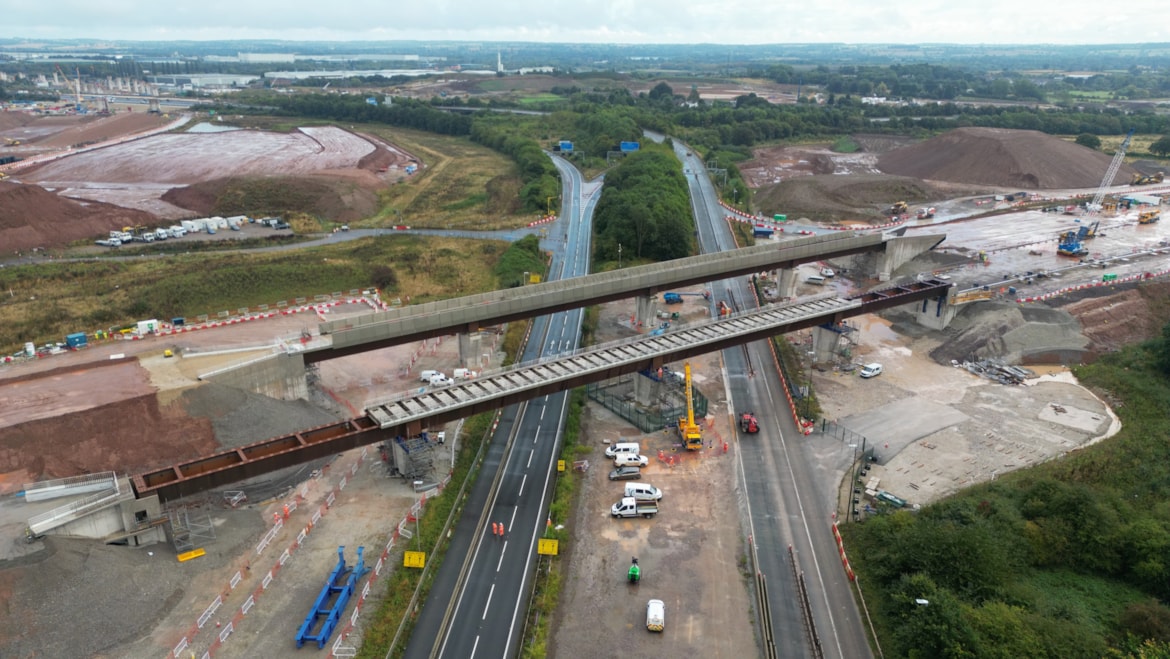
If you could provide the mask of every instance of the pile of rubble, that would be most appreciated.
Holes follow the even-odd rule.
[[[1037,376],[1032,370],[1009,365],[996,360],[987,359],[974,362],[968,361],[952,361],[952,365],[958,368],[962,368],[973,374],[1004,384],[1016,385],[1022,384],[1024,380]]]

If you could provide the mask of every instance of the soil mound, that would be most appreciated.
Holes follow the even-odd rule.
[[[780,213],[786,214],[791,218],[807,218],[813,220],[837,220],[846,214],[868,218],[883,217],[883,210],[895,201],[902,200],[912,203],[930,199],[937,195],[931,186],[918,179],[899,176],[875,175],[854,175],[848,176],[819,175],[800,177],[758,189],[753,200],[765,215]]]
[[[349,181],[333,178],[283,177],[246,178],[233,177],[195,183],[184,187],[172,188],[162,195],[162,200],[202,215],[277,214],[300,212],[338,222],[352,222],[371,215],[377,210],[378,202],[375,193]]]
[[[0,182],[0,244],[7,250],[25,250],[37,247],[52,247],[63,246],[75,240],[102,238],[111,229],[119,229],[125,226],[151,225],[157,223],[157,218],[150,213],[92,201],[81,202],[62,197],[36,185]]]
[[[984,302],[965,306],[945,331],[947,339],[929,354],[933,359],[942,364],[948,364],[952,361],[975,361],[983,359],[1001,359],[1009,363],[1049,363],[1054,362],[1079,363],[1088,351],[1090,340],[1082,334],[1080,322],[1068,312],[1040,307],[1024,307],[1008,302]]]
[[[1111,156],[1037,131],[990,128],[959,128],[912,146],[885,153],[879,157],[878,166],[886,173],[917,178],[1012,188],[1041,189],[1093,188],[1099,185],[1112,160]],[[1128,182],[1134,173],[1132,168],[1123,164],[1114,181],[1121,183]]]

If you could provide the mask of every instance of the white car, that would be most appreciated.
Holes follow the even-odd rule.
[[[614,463],[615,467],[632,466],[644,467],[648,465],[648,458],[643,455],[630,454],[626,453],[624,454],[618,454],[614,459]]]
[[[860,377],[865,378],[871,378],[880,375],[884,369],[880,363],[871,363],[864,366],[863,367],[860,372]]]
[[[430,386],[446,386],[451,384],[455,381],[449,378],[444,374],[440,373],[430,378],[429,382]]]
[[[824,267],[820,269],[820,275],[827,278],[830,278],[835,276],[834,270],[828,267]]]

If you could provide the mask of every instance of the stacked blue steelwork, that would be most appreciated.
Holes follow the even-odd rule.
[[[296,634],[296,645],[299,649],[308,641],[316,642],[320,650],[325,646],[346,608],[350,596],[355,592],[357,581],[368,569],[364,567],[363,546],[357,549],[357,561],[352,570],[346,567],[344,556],[344,546],[339,546],[338,551],[339,558],[325,585],[316,599],[312,608]],[[324,618],[324,623],[316,634],[312,633],[320,618]]]

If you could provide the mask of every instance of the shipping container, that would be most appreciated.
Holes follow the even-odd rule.
[[[84,333],[73,333],[65,336],[67,346],[73,349],[83,348],[87,346],[87,335]]]

